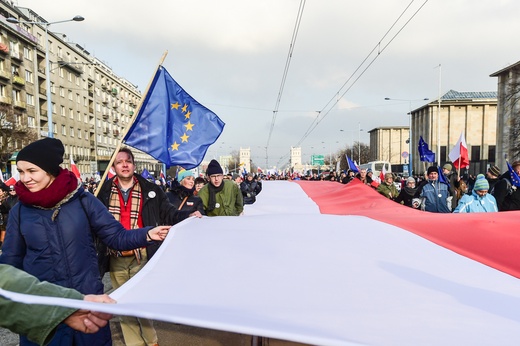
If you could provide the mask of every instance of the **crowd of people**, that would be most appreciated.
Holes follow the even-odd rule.
[[[190,217],[217,216],[241,216],[244,212],[244,205],[254,204],[262,190],[262,179],[329,180],[344,184],[359,181],[389,199],[408,207],[436,213],[460,213],[520,210],[520,194],[519,189],[520,161],[513,162],[511,170],[501,174],[498,167],[492,165],[486,173],[470,179],[462,179],[448,162],[443,167],[431,166],[422,177],[397,178],[393,173],[386,173],[379,179],[369,170],[349,171],[338,174],[332,172],[325,177],[315,173],[307,175],[264,176],[249,174],[226,174],[217,160],[212,160],[207,167],[205,177],[196,177],[192,171],[180,169],[175,179],[170,179],[164,184],[157,180],[149,180],[137,174],[133,152],[128,148],[120,148],[113,161],[114,177],[101,184],[93,180],[80,181],[71,171],[60,167],[64,154],[63,144],[58,139],[46,138],[28,145],[19,152],[16,161],[20,179],[14,186],[1,186],[0,207],[2,229],[0,263],[1,287],[21,292],[48,292],[56,284],[55,294],[67,297],[114,303],[104,292],[102,276],[109,271],[113,288],[118,288],[142,269],[160,246],[171,226]],[[28,312],[27,308],[0,298],[0,324],[20,333],[20,346],[33,345],[44,342],[53,345],[111,345],[111,336],[108,321],[110,315],[55,307],[41,308],[57,317],[39,324],[27,316],[28,324],[21,327],[17,321]],[[120,323],[126,345],[158,345],[159,341],[152,320],[120,316]]]
[[[112,287],[118,288],[140,271],[162,244],[171,226],[189,217],[216,216],[238,216],[243,214],[244,204],[254,204],[263,184],[253,175],[245,175],[243,179],[223,174],[223,169],[216,160],[210,161],[205,177],[196,177],[192,171],[182,170],[164,185],[137,175],[133,152],[128,148],[121,148],[116,154],[112,167],[116,175],[102,184],[90,179],[81,182],[70,170],[61,167],[65,151],[61,140],[46,138],[27,145],[18,153],[16,163],[20,178],[14,186],[0,186],[2,193],[0,204],[2,231],[0,260],[1,288],[34,294],[47,294],[54,289],[53,295],[110,303],[115,302],[104,294],[102,276],[109,271]],[[56,345],[112,345],[108,320],[113,316],[96,312],[52,307],[38,307],[38,321],[29,314],[31,309],[0,297],[0,325],[20,333],[20,346],[43,344]],[[152,320],[123,316],[119,316],[125,344],[140,346],[158,345],[159,341]],[[53,316],[44,322],[41,316],[49,314]]]
[[[503,211],[520,210],[520,194],[518,176],[520,176],[520,161],[514,161],[511,165],[511,169],[501,174],[500,169],[492,164],[485,173],[474,176],[465,176],[461,177],[449,162],[441,167],[435,166],[428,167],[424,175],[404,178],[391,173],[386,173],[381,177],[375,177],[370,169],[362,169],[356,171],[349,170],[338,175],[334,172],[326,175],[319,175],[315,173],[302,176],[297,175],[291,176],[287,179],[318,181],[327,180],[347,184],[354,180],[359,181],[391,200],[409,207],[429,212],[444,213],[492,212]]]

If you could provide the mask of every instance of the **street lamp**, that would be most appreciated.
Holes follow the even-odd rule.
[[[76,14],[72,19],[50,22],[19,21],[19,20],[13,17],[10,17],[6,19],[8,22],[16,24],[34,24],[43,26],[45,30],[45,49],[46,79],[46,90],[47,106],[48,128],[48,137],[53,138],[54,136],[53,128],[51,92],[50,70],[49,47],[48,32],[48,28],[50,25],[55,24],[73,21],[79,22],[84,20],[85,18]]]
[[[412,177],[412,171],[413,167],[412,162],[412,104],[411,106],[412,101],[424,101],[429,100],[429,98],[417,99],[398,99],[390,98],[386,97],[385,100],[404,101],[409,102],[409,140],[408,138],[409,150],[408,157],[409,163],[408,161],[409,170],[408,174]]]

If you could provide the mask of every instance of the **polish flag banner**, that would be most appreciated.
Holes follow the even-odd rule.
[[[107,175],[107,179],[110,179],[116,176],[116,173],[113,167],[110,167],[109,171]]]
[[[462,132],[459,139],[448,155],[450,160],[457,169],[469,167],[470,162],[469,159],[468,150],[465,138]]]
[[[81,175],[78,168],[74,162],[72,155],[70,157],[71,166],[71,170],[78,179],[81,179]]]
[[[123,315],[142,317],[203,328],[318,345],[520,345],[520,303],[520,267],[518,260],[520,237],[516,230],[520,212],[445,214],[429,213],[407,207],[387,199],[369,187],[355,180],[346,185],[329,181],[265,181],[254,205],[244,205],[244,215],[237,217],[215,217],[189,218],[173,226],[157,253],[132,279],[110,294],[118,304],[106,304],[2,292],[5,296],[18,301],[66,306]]]
[[[5,182],[4,181],[5,185],[10,186],[15,185],[18,180],[18,179],[14,178],[16,177],[12,177],[8,179]]]
[[[383,166],[380,172],[379,178],[381,183],[385,181],[386,169],[384,163]]]

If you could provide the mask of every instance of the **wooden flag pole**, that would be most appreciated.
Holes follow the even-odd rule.
[[[136,110],[135,114],[132,121],[128,123],[125,129],[122,133],[117,145],[111,156],[109,163],[94,194],[96,198],[103,184],[106,180],[110,169],[112,166],[116,156],[120,149],[124,138],[130,129],[134,122],[142,106],[143,102],[151,86],[153,80],[159,68],[163,63],[169,51],[165,51],[162,56],[157,66],[153,75],[148,84],[144,94],[145,97],[142,97]]]

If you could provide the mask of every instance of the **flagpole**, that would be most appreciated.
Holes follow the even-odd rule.
[[[115,158],[121,147],[124,138],[130,129],[134,122],[141,108],[144,101],[144,97],[142,97],[136,109],[135,115],[131,122],[130,120],[121,135],[117,145],[111,156],[109,163],[107,166],[96,190],[94,194],[96,198],[103,184],[107,178],[109,170],[115,160]],[[145,96],[147,95],[152,83],[159,68],[163,63],[168,53],[167,49],[163,54],[158,64],[152,77],[149,82],[145,91],[143,95]]]

